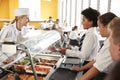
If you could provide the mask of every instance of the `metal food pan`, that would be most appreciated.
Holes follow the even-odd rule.
[[[50,70],[53,68],[49,66],[47,66],[35,65],[37,67],[34,67],[37,74],[45,74],[45,75],[50,72]],[[31,70],[31,66],[26,66],[25,69],[27,73],[33,73],[32,68]],[[47,70],[47,71],[46,72],[46,70]]]
[[[49,60],[54,60],[58,61],[61,57],[60,56],[48,55],[40,54],[38,54],[33,57],[40,59],[38,58]]]

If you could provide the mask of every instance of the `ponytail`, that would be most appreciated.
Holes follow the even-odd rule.
[[[15,19],[10,23],[12,24],[16,22],[18,20],[16,16]]]

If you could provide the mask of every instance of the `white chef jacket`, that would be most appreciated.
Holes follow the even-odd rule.
[[[114,65],[114,60],[113,62],[112,58],[110,54],[109,47],[109,40],[108,39],[104,41],[104,45],[103,46],[99,52],[99,54],[94,58],[95,62],[93,65],[93,66],[99,70],[101,72],[109,73],[109,72],[112,68]]]
[[[19,31],[16,27],[16,23],[12,24],[10,24],[10,25],[2,29],[0,35],[0,40],[2,40],[2,41],[6,39],[9,40],[14,41],[18,41],[18,37],[22,36],[22,32],[20,31],[24,31],[23,33],[25,34],[25,30],[23,30]],[[27,32],[27,31],[26,30],[26,32]]]
[[[66,54],[67,56],[76,57],[83,59],[87,61],[91,61],[96,55],[98,52],[99,46],[100,48],[99,42],[98,33],[97,32],[97,28],[96,27],[92,27],[90,28],[86,31],[86,35],[83,41],[83,42],[82,46],[81,51],[77,50],[71,50],[67,49],[66,52]]]
[[[77,39],[76,40],[78,39],[78,35],[77,31],[71,31],[69,35],[69,38],[73,40]]]

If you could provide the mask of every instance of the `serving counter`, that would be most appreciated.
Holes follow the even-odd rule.
[[[57,41],[60,39],[60,34],[58,32],[54,31],[50,31],[42,35],[40,35],[30,38],[27,40],[23,42],[19,43],[17,43],[17,53],[12,56],[12,61],[8,63],[4,63],[4,61],[9,57],[6,54],[1,52],[0,59],[1,60],[0,65],[0,80],[75,80],[76,76],[77,76],[78,72],[70,70],[72,66],[81,66],[81,59],[69,57],[67,57],[64,55],[62,55],[58,52],[52,52],[46,49]],[[35,74],[34,72],[35,69]],[[32,59],[32,63],[31,61]]]

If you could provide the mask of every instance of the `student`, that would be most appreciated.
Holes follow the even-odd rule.
[[[84,36],[84,41],[83,38],[81,39],[79,47],[79,50],[74,49],[76,50],[74,50],[62,48],[61,47],[59,51],[63,54],[66,54],[66,56],[75,57],[77,57],[85,60],[85,64],[92,60],[96,55],[97,51],[98,53],[99,45],[99,39],[97,33],[97,28],[96,30],[97,24],[97,20],[99,15],[100,15],[98,11],[94,9],[90,8],[86,8],[88,9],[83,10],[81,14],[83,15],[83,19],[82,23],[84,28],[85,29],[87,30]],[[82,42],[82,46],[81,44]]]
[[[61,31],[63,29],[60,24],[60,20],[59,19],[55,19],[57,20],[55,21],[53,26],[53,30]]]
[[[49,16],[49,20],[46,22],[50,23],[53,23],[52,16]]]
[[[108,26],[111,20],[115,17],[116,17],[116,15],[110,12],[106,13],[102,15],[98,18],[98,23],[100,34],[103,36],[101,37],[105,37],[107,38],[104,42],[104,44],[100,51],[99,50],[99,54],[90,62],[84,66],[80,67],[82,68],[75,67],[71,70],[83,71],[87,69],[89,69],[85,74],[81,76],[78,80],[90,80],[94,78],[95,77],[96,77],[95,80],[103,80],[103,79],[106,75],[107,72],[108,74],[111,69],[114,63],[110,55],[109,48],[109,41],[108,39],[109,35],[110,35],[108,30]]]
[[[112,19],[114,20],[110,23],[109,28],[111,32],[110,39],[109,38],[110,42],[110,50],[112,58],[114,61],[120,61],[120,18],[114,18],[116,19]]]
[[[69,45],[74,46],[79,46],[78,39],[78,31],[77,33],[78,29],[78,26],[74,26],[72,29],[72,30],[69,35],[70,40]]]
[[[0,39],[1,40],[3,41],[7,39],[8,40],[15,41],[19,41],[20,37],[22,34],[22,28],[26,26],[27,26],[27,25],[29,21],[29,9],[27,8],[18,8],[14,10],[15,19],[13,21],[9,26],[4,28],[1,30]]]
[[[111,32],[109,39],[110,43],[110,49],[109,47],[111,55],[113,60],[117,62],[117,63],[113,69],[110,73],[105,80],[120,80],[120,18],[117,18],[117,17],[113,19],[109,25],[109,28]]]

